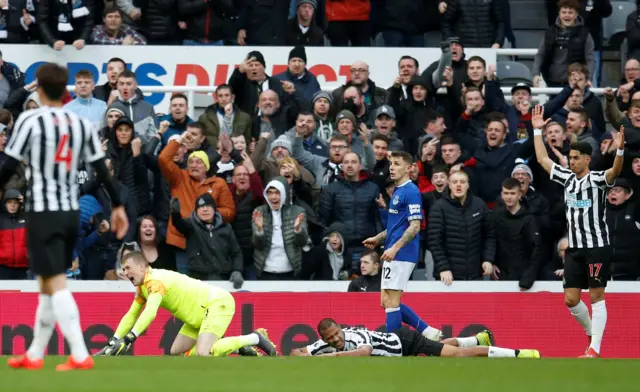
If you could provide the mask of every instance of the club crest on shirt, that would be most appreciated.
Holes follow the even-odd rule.
[[[399,197],[397,196],[395,196],[393,200],[393,204],[396,205],[397,205],[399,201]]]

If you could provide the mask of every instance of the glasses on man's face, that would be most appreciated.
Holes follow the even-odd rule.
[[[625,68],[625,72],[635,72],[640,71],[640,68]]]
[[[337,151],[339,151],[343,150],[347,148],[347,146],[341,145],[333,145],[329,147],[331,148],[330,149]]]
[[[238,173],[233,176],[237,177],[247,177],[251,176],[247,173]]]
[[[368,70],[364,68],[351,68],[350,72],[355,74],[356,73],[364,73],[368,72]]]

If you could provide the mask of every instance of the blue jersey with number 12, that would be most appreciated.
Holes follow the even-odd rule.
[[[410,180],[405,183],[396,187],[389,203],[389,207],[387,225],[387,234],[385,244],[385,249],[388,249],[399,241],[409,226],[410,220],[422,220],[422,198],[418,187]],[[399,250],[395,257],[395,261],[401,261],[418,263],[419,257],[420,247],[418,234],[412,240]]]

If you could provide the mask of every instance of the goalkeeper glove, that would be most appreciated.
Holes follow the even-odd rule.
[[[106,351],[113,346],[113,345],[118,339],[114,336],[115,337],[111,337],[108,342],[107,345],[94,355],[95,356],[104,356],[106,355]]]
[[[105,355],[110,356],[117,356],[125,354],[130,348],[132,343],[138,338],[133,332],[128,332],[124,338],[116,340],[111,347],[106,350]]]

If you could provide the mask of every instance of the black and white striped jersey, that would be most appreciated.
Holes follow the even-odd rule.
[[[15,159],[28,164],[30,175],[26,200],[26,210],[35,212],[50,211],[67,211],[78,210],[79,187],[77,180],[77,171],[82,162],[92,163],[104,157],[104,155],[97,130],[86,120],[73,113],[62,108],[44,107],[22,113],[17,120],[10,139],[4,152]]]
[[[564,186],[565,210],[569,244],[569,248],[595,248],[609,246],[609,232],[605,217],[606,195],[606,189],[611,186],[606,180],[605,171],[590,171],[587,175],[580,179],[570,170],[554,163],[550,172],[551,180]]]
[[[402,356],[402,345],[400,339],[396,334],[390,333],[385,333],[369,330],[365,328],[343,328],[345,344],[343,350],[338,350],[332,347],[321,339],[306,347],[309,355],[318,355],[340,351],[344,352],[349,351],[354,351],[360,347],[365,346],[371,346],[373,350],[371,356]]]

